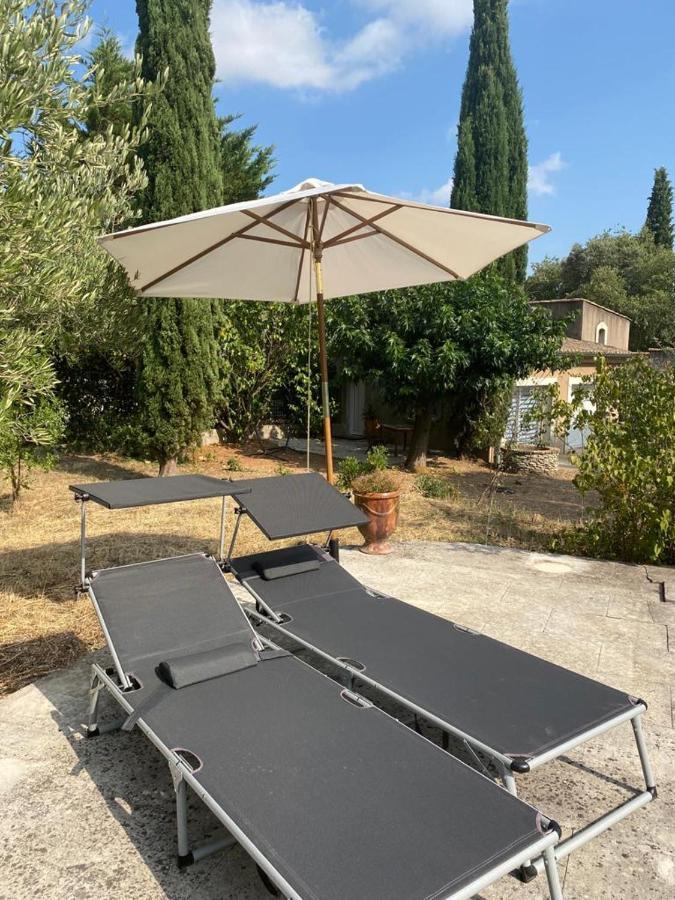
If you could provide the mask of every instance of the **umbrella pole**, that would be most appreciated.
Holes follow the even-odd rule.
[[[326,457],[326,471],[327,479],[330,484],[334,483],[332,443],[332,435],[329,400],[328,373],[325,326],[325,313],[320,249],[315,254],[314,261],[316,284],[316,293],[318,328],[321,384],[324,440]]]

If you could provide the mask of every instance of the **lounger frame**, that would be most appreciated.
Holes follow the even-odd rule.
[[[106,669],[94,662],[91,671],[87,734],[92,737],[118,729],[137,725],[168,763],[176,797],[176,827],[178,862],[182,868],[237,843],[243,848],[287,900],[305,900],[284,878],[256,845],[199,783],[191,766],[176,750],[168,747],[141,717],[136,718],[134,709],[125,696],[125,688],[114,680],[120,675],[116,668]],[[458,891],[439,896],[437,900],[468,900],[503,876],[519,869],[532,858],[537,858],[546,872],[551,900],[563,900],[554,848],[559,838],[558,832],[552,829],[542,838],[496,866]],[[187,786],[193,790],[225,828],[230,836],[191,847],[187,819]],[[98,713],[100,691],[105,688],[126,714],[122,721],[115,721],[107,726],[98,726]],[[257,635],[258,639],[266,646],[277,649],[272,642]],[[94,592],[89,585],[89,594],[94,598]]]
[[[634,707],[621,713],[607,721],[567,740],[537,756],[512,758],[491,747],[411,701],[342,659],[334,657],[284,626],[283,620],[256,592],[246,579],[242,583],[255,602],[255,607],[247,603],[246,611],[253,622],[266,625],[347,673],[352,687],[358,679],[385,695],[441,730],[444,744],[447,748],[447,734],[459,738],[482,766],[478,753],[484,754],[495,766],[504,785],[513,795],[517,796],[516,775],[522,775],[560,757],[572,749],[604,733],[629,722],[632,726],[645,784],[645,789],[605,813],[557,844],[554,851],[557,860],[561,860],[632,813],[650,803],[657,795],[654,776],[642,728],[641,717],[648,707],[644,701],[636,700]],[[521,871],[523,880],[529,880],[544,871],[544,860],[539,857]],[[386,597],[390,595],[365,587],[372,596]],[[232,559],[233,539],[228,554],[228,561]],[[245,510],[239,506],[238,522]]]

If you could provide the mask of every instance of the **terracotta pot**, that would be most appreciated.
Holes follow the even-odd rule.
[[[365,540],[364,545],[360,548],[361,552],[384,555],[390,553],[393,549],[387,540],[396,529],[398,522],[400,490],[383,493],[360,493],[354,492],[354,504],[368,515],[368,523],[358,527]]]

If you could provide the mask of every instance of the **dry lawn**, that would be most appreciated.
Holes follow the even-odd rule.
[[[153,465],[123,459],[68,455],[52,473],[35,473],[20,505],[10,512],[8,495],[0,496],[0,694],[11,692],[56,669],[67,666],[84,653],[103,645],[103,637],[88,599],[76,599],[73,588],[79,577],[79,513],[68,486],[73,483],[156,474]],[[562,469],[553,477],[500,475],[498,481],[485,463],[449,460],[441,457],[434,460],[429,471],[449,480],[458,489],[455,497],[447,501],[428,500],[415,491],[413,476],[406,475],[397,537],[402,540],[429,540],[486,542],[530,549],[546,549],[556,533],[582,516],[581,499],[571,483],[572,470]],[[95,568],[201,550],[216,551],[219,527],[220,499],[111,512],[92,503],[88,507],[88,567]],[[182,473],[198,472],[234,478],[269,475],[304,469],[304,458],[291,451],[264,457],[253,447],[216,447],[204,449]],[[249,552],[267,546],[266,540],[247,519],[243,519],[237,550]],[[341,534],[344,545],[362,543],[357,529]],[[245,471],[230,472],[227,461],[235,457]],[[322,459],[314,457],[312,465],[321,470]]]

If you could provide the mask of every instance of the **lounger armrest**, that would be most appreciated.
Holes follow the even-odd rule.
[[[268,581],[303,573],[318,570],[321,564],[320,560],[309,560],[285,565],[266,567],[259,563],[253,563],[254,570],[264,579]]]
[[[245,669],[256,664],[258,660],[250,645],[240,641],[224,647],[180,657],[160,662],[157,670],[160,677],[173,688],[178,689]]]

